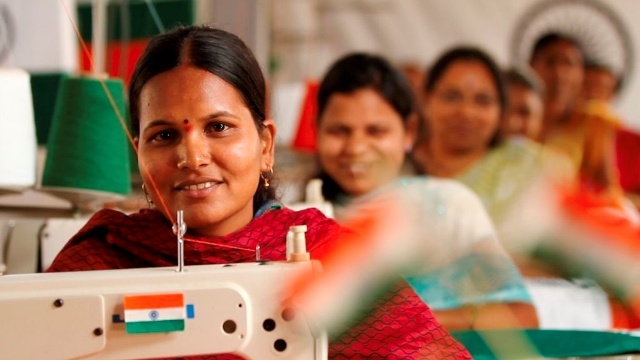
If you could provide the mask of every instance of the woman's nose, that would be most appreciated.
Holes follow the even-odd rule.
[[[344,147],[344,153],[351,155],[356,155],[362,153],[366,148],[366,140],[363,136],[358,134],[352,133],[346,139]]]
[[[199,136],[199,134],[190,134],[185,136],[184,136],[177,150],[178,154],[178,163],[177,165],[179,169],[185,169],[196,170],[201,167],[209,164],[211,160],[208,147],[206,145],[206,141]]]
[[[509,127],[512,132],[516,133],[520,133],[524,131],[525,126],[525,122],[522,116],[516,115],[511,115],[508,120]]]
[[[460,110],[463,115],[468,118],[474,116],[476,112],[477,111],[475,102],[471,99],[465,99],[460,105]]]

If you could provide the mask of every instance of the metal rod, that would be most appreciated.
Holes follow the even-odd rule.
[[[186,232],[186,226],[184,223],[183,214],[183,210],[177,210],[176,232],[178,244],[178,252],[177,256],[178,262],[178,267],[177,272],[184,272],[184,241],[183,236]]]
[[[106,28],[107,22],[106,20],[108,0],[93,0],[92,5],[92,54],[94,63],[94,67],[92,70],[94,75],[102,76],[106,70],[105,62],[106,58]]]

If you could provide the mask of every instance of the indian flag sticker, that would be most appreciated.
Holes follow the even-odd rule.
[[[183,294],[157,294],[155,295],[130,295],[124,296],[124,316],[126,332],[130,334],[171,332],[176,331],[184,331],[186,314]]]

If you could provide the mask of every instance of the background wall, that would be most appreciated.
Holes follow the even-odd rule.
[[[425,67],[447,48],[458,44],[470,44],[480,46],[492,54],[502,66],[510,65],[509,43],[516,24],[530,7],[540,2],[539,0],[308,0],[275,0],[275,6],[272,25],[273,33],[272,51],[277,65],[273,78],[276,83],[285,83],[310,78],[319,78],[337,57],[352,51],[367,51],[383,54],[396,63],[414,62]],[[640,69],[635,69],[616,105],[630,127],[640,130]],[[636,52],[640,52],[640,0],[599,0],[617,14],[628,29]]]
[[[9,42],[13,43],[6,59],[0,59],[0,65],[17,66],[29,71],[46,72],[73,71],[77,69],[77,44],[72,25],[59,0],[54,1],[32,0],[0,0],[0,8],[4,9],[4,16],[0,17],[0,46],[5,46]],[[71,12],[75,16],[75,0],[63,0]]]
[[[351,51],[368,51],[382,54],[397,64],[412,62],[426,68],[442,51],[454,45],[469,44],[480,46],[489,52],[504,66],[510,65],[509,44],[516,24],[531,6],[538,4],[540,0],[274,0],[194,0],[195,23],[209,23],[237,33],[251,46],[275,87],[320,78],[335,59]],[[14,13],[15,47],[3,64],[22,67],[32,72],[72,72],[78,69],[78,47],[71,25],[58,0],[0,0],[0,4],[9,8]],[[635,71],[627,81],[627,86],[620,95],[616,107],[630,127],[640,130],[640,78],[640,71]],[[597,0],[615,12],[629,32],[635,51],[640,53],[640,22],[634,20],[640,17],[640,0]],[[65,0],[72,12],[76,12],[76,4],[88,4],[91,0]],[[153,0],[160,6],[169,0]],[[142,3],[142,0],[127,0],[131,3]],[[4,33],[0,25],[0,40]],[[109,0],[113,4],[122,0]],[[283,119],[282,124],[290,124]]]
[[[275,85],[301,81],[311,78],[319,78],[336,58],[350,51],[366,51],[380,53],[398,64],[412,62],[426,67],[439,54],[448,47],[459,44],[474,44],[486,49],[504,66],[510,65],[509,43],[516,24],[529,8],[542,0],[266,0],[195,0],[196,23],[210,23],[237,33],[253,48],[263,67]],[[58,0],[0,0],[14,15],[15,47],[4,64],[24,68],[32,72],[72,72],[78,69],[78,51],[74,32]],[[597,0],[613,10],[628,30],[636,52],[640,52],[640,22],[635,21],[640,15],[640,0]],[[640,71],[634,71],[618,101],[617,108],[631,127],[640,130],[640,102],[634,100],[640,97]],[[74,4],[89,4],[91,0],[65,0],[72,12],[76,11]],[[4,28],[0,25],[0,39],[4,34]],[[168,0],[153,0],[158,5]],[[143,0],[127,0],[132,4]],[[111,4],[122,0],[110,0]]]

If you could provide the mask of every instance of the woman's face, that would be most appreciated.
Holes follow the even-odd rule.
[[[543,120],[544,112],[544,106],[542,97],[533,90],[523,85],[514,84],[509,86],[509,103],[505,120],[502,127],[503,134],[507,136],[525,136],[535,141],[539,138]]]
[[[385,184],[392,182],[399,174],[405,155],[405,151],[413,144],[414,136],[413,131],[408,131],[400,114],[373,89],[363,89],[347,94],[337,93],[331,96],[319,121],[318,128],[318,154],[321,165],[327,173],[348,195],[355,196],[365,194]]]
[[[175,219],[177,210],[184,210],[184,219],[188,229],[202,235],[219,236],[234,232],[249,223],[253,216],[253,197],[256,191],[261,172],[267,172],[273,163],[275,126],[271,120],[264,120],[266,127],[262,133],[258,131],[251,113],[234,87],[207,71],[188,65],[183,65],[152,77],[143,87],[140,97],[140,136],[138,140],[140,170],[150,196],[156,207],[170,219]],[[157,186],[157,193],[153,187],[154,181]]]
[[[441,76],[430,93],[425,94],[424,105],[429,128],[430,143],[443,148],[447,151],[459,153],[477,152],[486,150],[499,125],[501,113],[499,102],[499,94],[494,80],[489,70],[479,61],[456,61],[449,66]]]
[[[558,104],[565,107],[570,105],[579,95],[583,84],[584,76],[584,64],[582,54],[579,48],[573,43],[567,40],[560,39],[549,44],[540,50],[533,58],[530,65],[545,83],[545,93],[548,102]]]
[[[600,68],[587,68],[585,70],[584,83],[582,89],[582,97],[587,100],[601,100],[606,102],[610,102],[614,100],[618,83],[616,76],[610,71]]]

